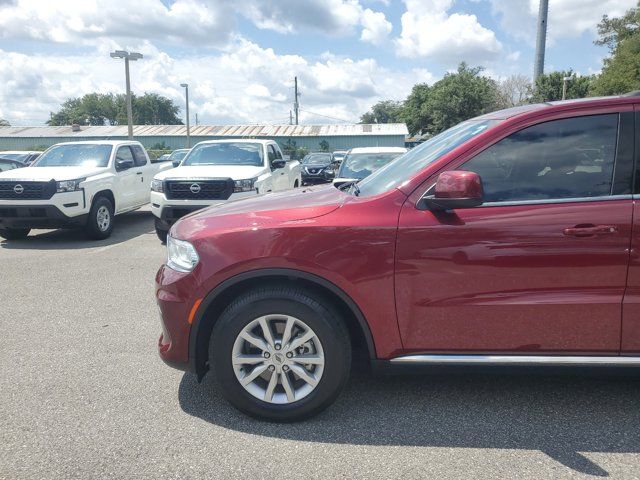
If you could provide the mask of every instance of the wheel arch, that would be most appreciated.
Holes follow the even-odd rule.
[[[208,293],[199,306],[192,323],[189,340],[189,369],[197,374],[199,380],[205,375],[208,369],[208,345],[215,323],[224,309],[239,294],[258,285],[266,280],[276,282],[293,284],[311,289],[323,296],[333,304],[339,311],[346,324],[353,343],[370,364],[376,357],[376,352],[371,331],[364,315],[356,303],[339,287],[333,283],[317,275],[294,269],[277,268],[253,270],[236,275],[226,280]]]
[[[112,205],[114,210],[114,215],[117,210],[116,206],[115,197],[113,193],[110,189],[103,189],[94,194],[92,199],[91,200],[91,205],[93,205],[93,202],[97,199],[101,197],[105,197],[106,198],[110,201]]]

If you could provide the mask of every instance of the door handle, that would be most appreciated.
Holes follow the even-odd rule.
[[[593,235],[613,234],[618,231],[617,227],[609,225],[597,225],[589,224],[587,225],[578,225],[574,227],[570,228],[566,228],[563,232],[565,236],[584,237],[595,236]]]
[[[142,172],[136,172],[137,175],[141,175],[144,173]]]

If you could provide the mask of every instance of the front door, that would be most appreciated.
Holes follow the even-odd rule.
[[[134,158],[131,150],[129,146],[119,146],[116,152],[116,161],[121,160],[131,162],[131,167],[120,170],[117,169],[117,186],[118,190],[117,194],[116,211],[119,212],[133,208],[138,204],[138,199],[140,187],[140,175],[138,175],[139,168],[135,166]]]
[[[554,120],[526,127],[495,143],[457,168],[479,173],[483,181],[485,197],[484,206],[439,213],[415,209],[415,203],[407,202],[401,212],[397,245],[396,278],[397,310],[404,348],[425,352],[598,353],[618,353],[620,349],[621,321],[621,304],[625,288],[631,230],[632,207],[630,177],[633,147],[633,114],[610,113]]]

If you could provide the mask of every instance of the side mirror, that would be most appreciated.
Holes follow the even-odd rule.
[[[271,165],[273,169],[277,169],[284,168],[286,164],[286,161],[283,159],[276,159],[271,162]]]
[[[467,208],[479,206],[483,203],[483,188],[481,178],[477,173],[466,171],[445,171],[439,175],[435,187],[435,194],[430,196],[423,197],[418,203],[418,208],[436,211],[450,210],[458,208]]]
[[[135,165],[134,164],[132,160],[126,159],[116,158],[116,161],[115,166],[117,171],[121,171],[126,170],[131,168]]]
[[[172,166],[175,168],[179,166],[180,166],[181,162],[181,160],[173,160],[172,162]]]

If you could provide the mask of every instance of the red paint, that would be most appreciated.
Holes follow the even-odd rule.
[[[343,290],[361,310],[372,333],[378,358],[385,359],[411,352],[542,352],[619,353],[621,344],[626,352],[640,352],[640,210],[636,207],[633,252],[629,263],[633,201],[628,199],[600,201],[509,206],[484,206],[437,213],[416,208],[419,199],[441,174],[455,168],[496,141],[520,129],[538,122],[581,114],[630,111],[639,98],[629,97],[534,107],[504,121],[447,154],[403,183],[400,188],[375,197],[356,197],[327,186],[268,195],[211,208],[183,218],[175,226],[171,234],[194,244],[201,261],[192,274],[183,274],[162,266],[157,276],[157,297],[166,331],[159,341],[160,356],[171,363],[186,363],[189,358],[189,315],[196,301],[236,274],[267,268],[290,268],[320,276]],[[475,196],[482,184],[468,171],[441,175],[439,184],[447,195]],[[607,232],[579,230],[606,227],[614,230]]]
[[[457,199],[468,198],[481,199],[483,194],[482,182],[479,175],[473,172],[463,171],[446,171],[438,176],[435,188],[435,198],[459,198]]]

